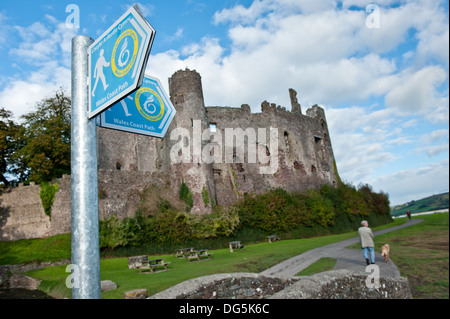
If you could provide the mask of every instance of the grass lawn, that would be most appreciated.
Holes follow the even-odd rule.
[[[47,238],[21,240],[6,242],[0,242],[0,265],[13,264],[21,264],[37,262],[54,262],[71,258],[71,239],[70,234],[65,234],[61,235],[58,235]]]
[[[323,257],[325,258],[321,258],[314,263],[307,267],[297,274],[295,275],[298,276],[309,276],[318,273],[326,271],[333,270],[334,266],[336,265],[337,261],[335,258],[327,257]]]
[[[102,258],[101,263],[101,280],[111,280],[117,283],[118,289],[102,293],[102,299],[115,299],[122,298],[125,291],[141,288],[147,288],[149,295],[159,292],[188,279],[217,273],[248,272],[257,273],[287,259],[311,249],[349,238],[357,236],[357,231],[349,233],[311,238],[278,241],[271,243],[266,242],[246,246],[243,250],[230,253],[228,249],[212,250],[213,255],[211,260],[188,263],[186,259],[176,259],[174,255],[161,256],[167,261],[171,262],[169,271],[156,273],[140,274],[138,270],[128,269],[126,257],[118,258]],[[43,261],[70,258],[70,236],[63,235],[50,238],[0,243],[0,264],[28,262],[34,260],[39,260]],[[54,266],[26,273],[31,276],[43,280],[39,289],[56,298],[70,297],[71,290],[64,284],[69,273],[65,272],[66,266]],[[393,223],[374,228],[376,230],[403,224],[405,220],[397,219]],[[56,254],[52,255],[53,248],[52,243],[55,247]],[[324,271],[319,269],[312,272]],[[67,239],[69,248],[67,252]],[[194,247],[198,248],[209,248],[207,247]],[[66,240],[66,245],[62,244]]]
[[[259,272],[272,266],[284,260],[311,249],[356,236],[356,232],[314,238],[278,241],[273,243],[262,243],[246,246],[241,251],[236,250],[232,253],[227,249],[212,250],[212,259],[198,262],[189,262],[185,259],[177,258],[173,255],[157,256],[164,258],[165,262],[170,262],[169,271],[153,273],[139,273],[139,270],[128,269],[128,258],[105,258],[101,260],[101,280],[112,280],[118,285],[117,289],[102,293],[102,298],[109,299],[122,298],[125,291],[141,288],[147,288],[149,295],[159,292],[186,280],[202,276],[219,273],[244,272]],[[69,273],[65,272],[66,266],[54,266],[26,273],[31,276],[43,280],[39,288],[54,297],[59,298],[70,297],[71,290],[65,287],[65,281]]]

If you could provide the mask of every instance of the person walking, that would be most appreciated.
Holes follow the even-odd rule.
[[[411,220],[411,212],[409,211],[408,210],[407,215],[408,219]]]
[[[372,230],[369,227],[368,222],[365,220],[361,222],[361,226],[358,230],[358,233],[360,237],[361,246],[364,258],[365,258],[366,262],[367,265],[371,264],[375,264],[375,256],[373,236]]]

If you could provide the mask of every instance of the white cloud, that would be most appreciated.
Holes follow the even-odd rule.
[[[216,24],[225,23],[240,24],[247,25],[259,22],[261,21],[261,17],[272,16],[276,16],[277,18],[289,16],[295,13],[310,14],[316,12],[321,12],[329,10],[333,10],[336,6],[336,2],[333,0],[317,0],[313,1],[307,0],[256,0],[247,8],[242,5],[238,5],[230,9],[224,9],[219,12],[216,12],[213,18],[213,22]]]
[[[172,42],[177,40],[183,37],[184,29],[180,27],[181,28],[178,28],[174,34],[170,36],[166,36],[164,39],[165,42]]]
[[[440,130],[435,130],[421,137],[421,141],[425,144],[430,144],[436,141],[438,141],[444,139],[449,140],[449,130],[447,129],[438,129]]]
[[[138,4],[138,6],[141,12],[144,16],[145,17],[150,17],[154,14],[155,10],[155,6],[152,4],[132,1],[128,1],[128,3],[124,4],[123,4],[120,6],[123,12],[127,11],[131,7],[135,4]]]
[[[70,78],[71,40],[77,30],[67,28],[64,22],[60,22],[53,17],[46,15],[42,22],[35,22],[28,26],[16,26],[11,29],[15,31],[15,35],[20,41],[18,46],[9,50],[9,55],[13,61],[20,61],[20,69],[29,70],[20,76],[16,75],[7,76],[3,82],[5,84],[0,92],[0,105],[12,111],[16,119],[25,114],[31,111],[37,102],[50,95],[61,87],[65,88],[70,95]]]
[[[382,190],[388,193],[391,199],[391,205],[396,205],[423,198],[435,194],[449,191],[449,163],[448,158],[437,163],[425,165],[413,169],[403,170],[387,175],[379,177],[369,182],[375,190]]]
[[[397,157],[394,152],[394,146],[410,143],[409,137],[403,135],[401,129],[391,130],[397,120],[392,117],[392,113],[388,110],[371,111],[360,107],[352,107],[339,109],[326,108],[327,119],[335,157],[339,173],[344,180],[351,181],[363,181],[376,172],[377,168],[384,166],[396,159]]]
[[[12,80],[0,93],[0,105],[12,111],[16,120],[19,120],[20,116],[32,111],[36,104],[44,98],[50,96],[61,87],[70,95],[70,79],[71,70],[65,67],[59,66],[54,62],[49,62],[41,67],[35,72],[30,73],[29,77],[25,79]]]
[[[427,154],[428,157],[433,157],[438,155],[442,153],[447,153],[448,155],[449,149],[449,144],[447,143],[445,144],[437,145],[420,148],[419,148],[415,150],[419,153],[423,153]]]
[[[413,73],[410,69],[406,70],[399,75],[398,82],[386,96],[386,105],[406,114],[412,114],[417,113],[422,114],[434,109],[441,104],[437,88],[447,79],[448,75],[442,67],[436,66],[427,66]]]
[[[438,129],[440,130],[435,130],[429,133],[424,135],[420,138],[420,142],[422,146],[416,148],[415,150],[418,154],[423,153],[429,157],[433,157],[444,153],[448,154],[449,150],[449,129]]]

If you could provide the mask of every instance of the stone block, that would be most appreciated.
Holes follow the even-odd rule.
[[[148,256],[144,255],[140,255],[142,256],[137,256],[129,257],[128,260],[128,268],[131,269],[137,269],[143,266],[142,262],[143,258],[145,258]]]
[[[127,299],[146,299],[148,296],[148,290],[146,289],[134,289],[136,290],[126,291],[124,294],[124,298]]]
[[[19,288],[31,290],[37,290],[41,282],[41,280],[39,280],[29,277],[25,275],[17,274],[13,274],[10,278],[10,288]]]
[[[105,281],[101,281],[101,291],[107,291],[112,290],[117,288],[117,284],[110,280],[103,280]]]

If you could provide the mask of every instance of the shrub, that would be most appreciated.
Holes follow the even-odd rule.
[[[266,193],[257,195],[253,194],[245,196],[244,199],[235,205],[240,217],[242,226],[255,227],[267,232],[283,232],[291,230],[297,227],[299,223],[313,225],[314,217],[309,209],[306,197],[301,194],[290,194],[282,189],[277,189]]]
[[[321,195],[320,191],[314,190],[308,190],[306,198],[307,198],[306,202],[307,208],[311,215],[312,224],[324,226],[334,224],[335,214],[333,203],[327,198]],[[312,226],[311,224],[307,226]]]
[[[239,225],[239,217],[237,212],[232,208],[226,210],[219,208],[214,213],[207,215],[197,215],[189,216],[188,224],[190,236],[192,238],[205,239],[207,238],[226,237],[230,236]]]
[[[202,196],[205,207],[209,205],[210,199],[209,200],[209,195],[208,191],[205,186],[203,186],[201,194],[202,194]]]
[[[193,205],[193,196],[191,192],[186,184],[183,179],[180,187],[179,194],[179,199],[185,201],[188,207],[187,206],[187,211],[189,211],[192,209]]]
[[[140,237],[141,239],[142,229],[141,220],[139,217],[131,218],[125,218],[121,220],[115,215],[109,218],[99,221],[99,226],[100,248],[108,248],[112,249],[120,246],[135,245],[139,245],[141,242]]]
[[[49,217],[51,221],[51,209],[54,201],[55,195],[58,190],[59,186],[57,183],[53,185],[47,182],[42,182],[40,188],[40,196],[44,210],[45,214],[49,216]]]
[[[156,247],[172,248],[182,243],[207,241],[221,246],[231,238],[256,241],[263,240],[268,233],[276,233],[295,238],[343,232],[355,229],[362,219],[367,219],[372,224],[381,224],[391,221],[388,196],[382,192],[376,193],[367,185],[362,185],[357,189],[351,185],[340,183],[336,188],[326,184],[319,189],[311,189],[305,192],[289,193],[282,189],[277,189],[261,194],[247,194],[233,206],[226,208],[215,205],[211,214],[203,215],[192,215],[180,209],[175,209],[168,200],[161,200],[158,205],[157,212],[151,215],[144,216],[140,213],[143,209],[138,209],[135,217],[119,220],[116,215],[100,222],[100,236],[101,248],[109,248],[137,246],[143,245],[149,249]],[[192,204],[192,193],[183,181],[180,190],[180,199]]]

